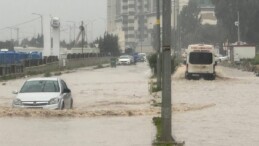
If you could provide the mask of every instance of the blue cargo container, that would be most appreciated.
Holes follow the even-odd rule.
[[[28,53],[22,52],[17,52],[16,55],[16,62],[18,63],[22,63],[22,61],[28,59]]]
[[[5,55],[5,63],[8,64],[14,64],[15,62],[15,52],[11,51],[7,51]]]
[[[4,64],[4,62],[5,52],[0,51],[0,64]]]
[[[12,53],[13,52],[7,51],[2,51],[1,53],[0,51],[1,56],[0,54],[1,59],[0,60],[1,60],[1,64],[10,64],[10,60]]]
[[[7,51],[0,51],[0,64],[4,64],[6,65],[11,64],[22,63],[23,60],[32,59],[42,59],[42,53],[40,52],[35,52],[27,53],[23,52]]]
[[[31,52],[29,55],[29,59],[42,59],[42,53],[38,52]]]

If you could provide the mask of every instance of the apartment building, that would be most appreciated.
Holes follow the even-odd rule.
[[[155,25],[156,19],[156,0],[108,0],[107,7],[107,24],[108,24],[107,28],[109,33],[113,33],[119,36],[119,43],[122,50],[129,47],[134,49],[139,52],[150,52],[154,51],[152,45]],[[177,1],[172,0],[172,28],[177,24],[174,18],[177,14],[182,8],[184,6],[188,4],[188,0],[175,0]],[[162,0],[161,1],[161,15],[162,13]]]

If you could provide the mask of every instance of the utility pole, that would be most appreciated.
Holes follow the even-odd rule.
[[[80,27],[80,31],[82,32],[82,55],[83,53],[84,46],[85,38],[85,33],[84,22],[82,20],[82,23]]]
[[[11,36],[10,40],[12,41],[13,40],[13,36],[12,31],[13,28],[9,28],[10,30],[10,38]]]
[[[19,37],[20,33],[19,32],[19,28],[16,29],[17,33],[17,46],[19,46],[19,40],[20,42]]]
[[[72,40],[71,36],[72,32],[72,28],[70,24],[69,27],[69,42],[71,46]]]
[[[162,52],[163,56],[162,67],[163,72],[162,73],[163,78],[162,83],[162,106],[161,110],[162,118],[162,130],[161,141],[167,143],[171,143],[173,142],[171,126],[172,111],[171,102],[171,8],[171,0],[163,0],[163,24],[162,22],[163,27],[162,32],[163,32],[162,37]]]
[[[86,24],[85,27],[85,39],[88,47],[89,42],[88,39],[88,33],[87,35],[88,29],[88,24]]]
[[[19,28],[17,27],[9,27],[11,36],[11,44],[12,42],[15,47],[15,45],[19,46]],[[12,29],[13,30],[16,30],[16,38],[17,44],[14,44],[13,33]]]
[[[17,27],[13,27],[12,29],[16,30],[16,38],[17,44],[13,44],[19,46],[19,30],[21,30]]]
[[[174,48],[173,53],[175,54],[177,47],[177,42],[176,44],[177,41],[176,37],[177,39],[176,35],[177,37],[177,31],[179,30],[177,30],[176,15],[176,0],[173,0],[173,12],[174,16],[173,17],[174,21],[173,19],[174,23],[174,28],[173,26],[174,30],[174,36],[173,34],[174,38],[175,39],[173,39],[175,43],[175,44],[173,47],[174,47],[173,50]]]
[[[176,0],[176,14],[177,28],[176,26],[178,35],[176,37],[175,35],[176,38],[175,39],[176,41],[178,36],[178,42],[176,42],[178,45],[178,50],[177,48],[178,52],[178,55],[177,53],[178,57],[179,57],[181,53],[181,47],[182,49],[181,44],[181,17],[179,16],[180,12],[180,5],[179,0]]]
[[[76,41],[76,22],[72,21],[67,21],[65,22],[73,23],[73,28],[74,26],[73,30],[74,32],[73,31],[74,35],[73,33],[74,39],[74,44]]]
[[[238,29],[238,43],[240,43],[240,14],[238,10],[238,25],[237,23]]]
[[[41,29],[42,41],[44,47],[44,42],[43,29],[43,15],[42,14],[34,13],[33,13],[31,14],[40,16],[41,20]]]
[[[238,10],[237,14],[237,18],[238,17],[236,22],[235,20],[235,25],[236,25],[238,29],[238,34],[237,32],[238,38],[238,42],[237,42],[239,45],[240,41],[240,15]]]
[[[173,5],[174,7],[172,8],[174,8],[173,12],[174,16],[173,17],[174,21],[173,19],[174,23],[174,33],[173,37],[174,37],[173,39],[175,44],[174,45],[173,52],[174,56],[179,55],[180,51],[181,51],[180,42],[180,27],[179,12],[179,0],[174,0],[173,3],[174,3]]]
[[[157,15],[156,13],[157,17],[156,15],[157,18],[156,23],[157,27],[156,25],[157,33],[156,31],[157,39],[157,88],[160,89],[161,89],[162,82],[161,79],[161,33],[160,29],[161,31],[160,24],[160,0],[156,0],[157,6]]]

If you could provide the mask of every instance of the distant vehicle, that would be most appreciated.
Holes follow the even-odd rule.
[[[127,55],[124,55],[120,56],[118,60],[118,64],[123,65],[129,65],[134,63],[134,59],[133,56]]]
[[[218,58],[218,62],[227,61],[228,60],[228,56],[224,56],[220,54],[216,57]]]
[[[140,63],[141,62],[146,62],[147,61],[147,57],[146,53],[138,53]]]
[[[145,60],[144,56],[138,56],[138,60],[136,61],[141,62],[145,62]]]
[[[71,93],[71,91],[67,86],[64,80],[57,78],[34,78],[26,81],[23,85],[19,92],[17,91],[12,92],[17,95],[15,99],[13,101],[12,106],[15,108],[30,108],[51,109],[71,109],[73,106],[73,99]]]
[[[216,76],[215,69],[215,67],[217,64],[215,56],[214,48],[212,45],[198,44],[192,44],[194,45],[189,45],[187,51],[186,67],[185,78],[187,79],[198,78],[202,77],[206,79],[214,80]]]
[[[133,63],[136,65],[137,62],[139,62],[139,57],[138,53],[133,53],[132,57],[133,55]]]

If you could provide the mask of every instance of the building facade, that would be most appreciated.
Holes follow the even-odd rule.
[[[127,48],[132,48],[139,52],[145,52],[147,53],[155,51],[152,46],[154,40],[153,39],[154,32],[156,19],[156,0],[108,0],[107,7],[107,29],[109,33],[115,34],[119,36],[119,43],[123,52]],[[188,4],[188,0],[172,0],[172,28],[176,26],[177,22],[175,18],[179,12],[182,8],[184,6]],[[162,0],[161,1],[160,7],[161,13],[161,19],[162,17]]]

